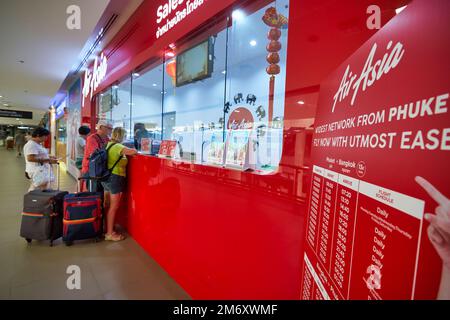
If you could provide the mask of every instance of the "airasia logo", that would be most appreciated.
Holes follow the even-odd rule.
[[[342,79],[338,90],[334,96],[334,101],[332,109],[333,113],[337,102],[341,102],[346,99],[351,92],[353,92],[350,104],[352,107],[361,88],[363,92],[377,81],[381,79],[383,75],[387,74],[393,69],[398,66],[404,55],[403,43],[397,42],[390,52],[393,42],[390,40],[386,48],[387,52],[383,55],[382,59],[379,59],[374,62],[374,58],[377,50],[377,44],[375,43],[372,47],[363,69],[359,77],[350,70],[350,65],[348,65]]]
[[[102,52],[99,61],[97,57],[96,57],[94,62],[93,71],[87,70],[84,75],[83,90],[82,89],[83,99],[82,103],[84,107],[84,101],[89,95],[91,100],[94,92],[98,87],[102,80],[105,78],[107,70],[107,59]]]
[[[245,129],[252,129],[253,127],[254,120],[252,115],[250,111],[246,108],[243,107],[239,107],[233,111],[230,116],[228,122],[228,129],[234,130]]]

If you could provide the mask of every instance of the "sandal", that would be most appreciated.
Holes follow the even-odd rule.
[[[121,241],[125,239],[125,237],[124,235],[113,232],[112,234],[105,234],[105,241]]]

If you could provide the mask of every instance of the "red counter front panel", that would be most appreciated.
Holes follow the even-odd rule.
[[[284,186],[292,188],[292,182],[279,175],[260,177],[247,173],[203,166],[179,163],[147,156],[138,156],[130,162],[129,181],[133,188],[129,193],[129,204],[128,229],[133,238],[158,261],[170,275],[195,299],[292,299],[299,296],[300,283],[299,270],[300,256],[291,253],[300,249],[304,219],[305,205],[282,197]]]

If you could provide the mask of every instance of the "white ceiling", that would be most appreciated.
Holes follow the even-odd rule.
[[[34,111],[41,114],[38,121],[50,105],[52,99],[74,64],[78,62],[79,54],[90,36],[108,4],[110,0],[0,0],[0,97],[0,108],[7,109],[3,104],[8,104],[10,109]],[[81,10],[81,30],[69,30],[66,26],[66,22],[69,16],[66,12],[69,5],[78,5]],[[0,118],[0,124],[13,123],[15,119]],[[25,63],[19,63],[21,59]]]

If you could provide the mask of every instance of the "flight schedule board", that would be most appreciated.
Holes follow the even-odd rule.
[[[418,0],[410,4],[375,34],[321,82],[311,150],[312,176],[304,227],[304,245],[300,253],[301,261],[299,299],[450,299],[450,225],[446,221],[450,220],[450,78],[448,78],[450,46],[444,39],[450,39],[450,1]]]
[[[413,292],[414,280],[416,276],[420,234],[422,226],[424,207],[424,201],[323,168],[314,165],[310,207],[307,225],[307,240],[308,248],[305,253],[305,270],[303,298],[316,297],[339,299],[411,299]]]

